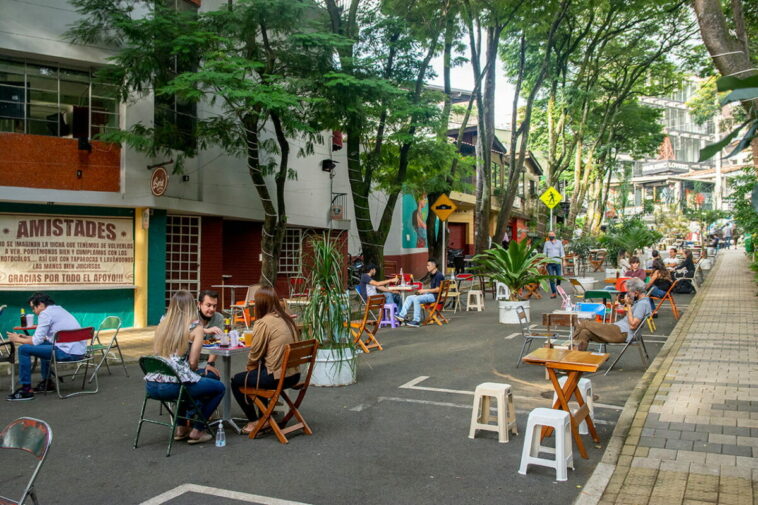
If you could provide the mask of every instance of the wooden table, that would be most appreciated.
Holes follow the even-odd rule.
[[[588,455],[578,431],[578,427],[582,421],[586,421],[589,432],[594,442],[599,444],[600,440],[592,420],[589,415],[589,409],[577,387],[582,374],[586,372],[596,372],[602,364],[609,358],[609,354],[549,348],[542,347],[522,358],[523,363],[545,366],[557,396],[552,408],[567,411],[570,417],[572,434],[580,454],[583,458],[588,459]],[[556,375],[556,371],[567,371],[568,377],[562,388]],[[577,401],[579,408],[573,415],[568,403],[573,397]],[[543,439],[552,433],[552,427],[543,427],[541,435]]]

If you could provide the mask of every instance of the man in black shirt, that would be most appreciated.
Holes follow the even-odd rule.
[[[436,301],[444,276],[438,269],[437,260],[430,258],[427,263],[427,270],[431,277],[430,287],[425,289],[419,289],[416,295],[412,295],[407,297],[400,312],[396,315],[396,319],[401,322],[406,322],[407,314],[412,304],[413,308],[413,320],[407,322],[407,326],[420,327],[421,309],[421,305]]]
[[[383,281],[377,281],[374,279],[377,269],[376,265],[369,263],[364,269],[358,289],[359,292],[364,301],[368,301],[368,297],[377,295],[380,291],[385,297],[386,303],[399,305],[401,298],[399,294],[393,293],[385,287],[388,284],[395,283],[399,280],[397,274],[392,278],[387,279]]]

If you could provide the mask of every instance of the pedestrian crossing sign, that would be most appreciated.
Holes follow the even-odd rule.
[[[540,200],[549,208],[552,209],[562,201],[562,196],[554,187],[550,187],[540,196]]]

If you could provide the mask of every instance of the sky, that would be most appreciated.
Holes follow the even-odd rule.
[[[514,90],[514,86],[509,83],[504,75],[502,62],[498,58],[497,69],[495,101],[495,124],[496,128],[505,128],[510,124],[512,103]],[[455,88],[472,91],[474,88],[473,72],[470,64],[467,61],[464,65],[453,68],[451,72],[451,86]],[[429,82],[434,85],[443,86],[443,60],[441,56],[431,62],[437,76]]]

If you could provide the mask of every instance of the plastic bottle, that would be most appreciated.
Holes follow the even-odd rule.
[[[400,284],[401,286],[405,286],[406,285],[405,278],[404,276],[402,267],[401,266],[400,273],[400,280],[401,278]]]
[[[26,319],[25,310],[26,309],[22,308],[20,310],[20,322],[21,322],[20,326],[25,327],[26,327]]]
[[[226,444],[226,440],[222,422],[221,424],[220,422],[218,428],[216,435],[215,442],[215,446],[218,447],[224,447]]]

